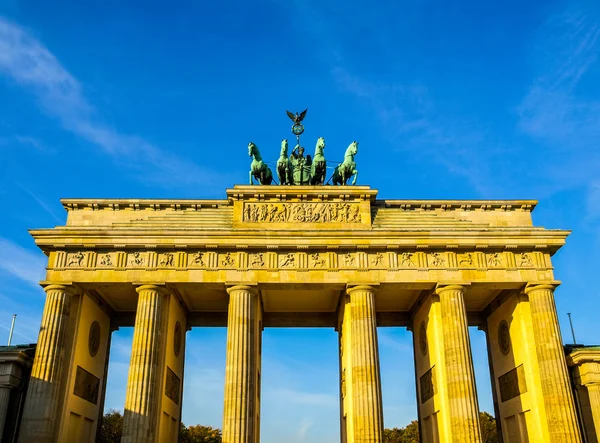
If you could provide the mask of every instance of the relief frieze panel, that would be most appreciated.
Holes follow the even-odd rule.
[[[303,203],[301,202],[287,202],[267,203],[260,202],[258,203],[244,203],[243,210],[242,221],[250,223],[362,223],[360,203],[332,202]]]
[[[300,249],[300,251],[280,250],[252,250],[216,251],[213,247],[201,250],[169,251],[144,250],[122,251],[58,251],[54,253],[53,269],[112,269],[116,270],[137,269],[158,269],[191,270],[196,269],[213,271],[233,269],[240,270],[317,270],[321,269],[330,271],[345,270],[381,270],[388,271],[411,270],[425,271],[432,270],[504,270],[508,271],[546,269],[547,265],[543,252],[479,252],[421,251],[375,250],[360,248],[356,250],[316,250],[312,248]]]

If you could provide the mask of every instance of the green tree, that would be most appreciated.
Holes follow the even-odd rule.
[[[384,443],[419,443],[419,434],[418,421],[412,421],[410,424],[403,428],[384,429]],[[482,443],[498,443],[498,440],[496,426],[496,422],[493,416],[486,412],[480,412],[480,420],[482,436]]]
[[[196,425],[187,427],[182,423],[182,427],[179,439],[180,443],[222,443],[222,439],[221,430],[217,428],[213,428],[209,426]]]
[[[480,422],[482,435],[482,439],[483,443],[497,443],[498,441],[496,422],[495,418],[487,412],[480,412]]]
[[[100,443],[120,443],[121,439],[122,432],[123,426],[123,418],[122,414],[118,410],[110,409],[104,414],[101,427],[100,439]]]

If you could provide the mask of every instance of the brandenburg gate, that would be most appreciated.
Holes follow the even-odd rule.
[[[413,332],[418,414],[424,442],[481,442],[474,374],[468,327],[477,326],[486,332],[496,416],[501,426],[504,442],[582,442],[552,293],[559,283],[554,277],[551,257],[564,243],[569,231],[533,227],[531,215],[536,201],[469,201],[377,200],[377,191],[367,186],[241,186],[226,190],[226,200],[62,199],[68,214],[65,226],[30,231],[48,259],[45,282],[46,301],[21,428],[20,442],[93,442],[103,410],[111,332],[122,326],[135,327],[125,404],[123,442],[176,442],[180,426],[187,330],[194,327],[227,326],[223,439],[224,443],[259,443],[260,402],[261,382],[261,337],[264,327],[333,327],[339,334],[339,376],[341,440],[346,443],[382,442],[383,418],[377,335],[377,327],[402,326]]]

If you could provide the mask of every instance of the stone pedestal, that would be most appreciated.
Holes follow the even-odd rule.
[[[160,387],[161,373],[163,357],[163,343],[164,337],[163,324],[166,320],[165,315],[165,300],[166,292],[164,288],[153,285],[146,285],[136,288],[139,295],[136,317],[125,405],[122,443],[152,443],[157,442],[157,429],[159,405],[162,394]]]
[[[383,441],[383,417],[376,319],[375,304],[375,289],[370,286],[357,286],[348,289],[342,312],[342,324],[340,329],[342,346],[342,382],[343,412],[345,416],[346,430],[342,433],[348,443],[379,443]]]
[[[40,330],[22,422],[19,441],[23,443],[50,443],[55,441],[56,425],[60,419],[57,414],[61,397],[64,393],[61,384],[63,379],[66,344],[68,340],[71,303],[71,297],[74,291],[71,287],[60,285],[49,285],[45,289],[47,295]]]
[[[479,414],[467,319],[464,298],[464,287],[457,285],[437,287],[436,292],[439,296],[443,339],[444,368],[449,412],[450,430],[452,441],[461,442],[481,442],[481,436],[479,418]]]
[[[229,298],[227,344],[223,428],[223,443],[252,443],[260,441],[259,433],[260,365],[261,321],[261,308],[259,298],[256,290],[247,286],[235,286],[228,288]]]
[[[567,368],[553,296],[554,285],[530,285],[524,290],[529,298],[537,358],[550,438],[552,442],[580,442],[581,440]]]

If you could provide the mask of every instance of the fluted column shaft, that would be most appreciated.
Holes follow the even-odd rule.
[[[594,428],[597,436],[600,438],[600,384],[591,384],[586,386],[587,388],[590,404],[590,406],[594,423]]]
[[[383,419],[381,386],[379,362],[374,288],[367,286],[350,287],[347,292],[350,298],[351,339],[352,405],[354,443],[381,443],[383,439]]]
[[[60,421],[58,406],[61,394],[60,385],[64,369],[64,361],[70,317],[71,301],[73,291],[71,287],[60,285],[50,285],[45,288],[46,294],[46,299],[27,395],[21,426],[19,441],[24,443],[31,442],[40,443],[53,442],[55,438],[56,424]]]
[[[453,442],[481,442],[481,435],[479,420],[479,412],[469,335],[466,311],[464,300],[464,287],[457,285],[437,287],[436,292],[439,296],[441,309],[446,383],[448,401],[451,436]]]
[[[152,443],[157,442],[158,405],[161,398],[161,367],[164,333],[161,326],[165,320],[165,306],[166,289],[153,285],[143,285],[136,289],[139,295],[136,315],[132,350],[125,404],[122,443]]]
[[[256,379],[258,363],[257,341],[259,310],[258,295],[254,289],[246,286],[233,286],[228,288],[229,298],[226,362],[223,428],[223,443],[254,443],[259,441],[258,428],[256,421],[257,411]]]
[[[549,432],[551,441],[564,443],[581,441],[575,409],[574,401],[570,385],[569,378],[553,296],[554,286],[550,285],[533,285],[526,288],[525,292],[529,297],[529,302],[533,325],[533,332],[540,376]]]
[[[11,386],[0,386],[0,442],[2,441],[2,437],[4,430],[10,397],[11,391]]]

